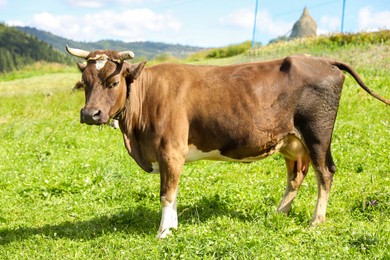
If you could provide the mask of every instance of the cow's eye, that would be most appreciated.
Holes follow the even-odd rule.
[[[108,88],[113,88],[119,85],[119,82],[112,82],[114,83],[110,83],[108,86]]]

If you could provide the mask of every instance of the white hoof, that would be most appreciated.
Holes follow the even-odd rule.
[[[166,229],[165,230],[161,232],[162,231],[159,231],[156,237],[158,239],[162,239],[167,238],[167,237],[172,235],[172,233],[170,229],[168,228]]]
[[[313,218],[310,223],[311,228],[312,227],[315,227],[321,224],[325,221],[325,217],[316,217],[318,218]]]

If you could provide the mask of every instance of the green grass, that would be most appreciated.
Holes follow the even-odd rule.
[[[229,46],[218,48],[207,49],[203,51],[197,52],[193,54],[189,57],[188,58],[189,61],[197,61],[207,59],[219,59],[233,57],[246,52],[251,49],[252,44],[249,40],[240,44],[229,45]]]
[[[0,259],[268,259],[389,259],[390,237],[390,109],[362,91],[349,76],[346,80],[332,143],[333,155],[338,168],[332,189],[326,222],[317,228],[308,228],[315,207],[317,190],[314,172],[310,171],[296,198],[289,217],[274,213],[285,189],[285,168],[283,159],[280,154],[252,164],[240,164],[204,161],[188,164],[182,173],[179,196],[179,229],[174,236],[159,242],[155,238],[160,219],[159,192],[159,176],[142,171],[126,153],[120,131],[105,127],[101,129],[79,124],[79,110],[84,104],[84,94],[80,92],[72,93],[71,88],[80,77],[78,73],[67,71],[0,82]],[[390,97],[389,45],[385,43],[359,46],[340,47],[333,50],[303,47],[302,51],[346,60],[354,65],[369,87],[384,96]],[[283,51],[260,56],[244,55],[217,62],[227,63],[286,56],[287,48]],[[298,47],[293,46],[294,52],[301,52]]]
[[[18,79],[28,78],[56,73],[69,73],[78,71],[76,67],[70,67],[70,66],[57,63],[51,63],[45,62],[39,61],[41,62],[36,62],[32,64],[25,65],[21,70],[15,70],[11,72],[5,73],[0,73],[0,81],[10,81]]]

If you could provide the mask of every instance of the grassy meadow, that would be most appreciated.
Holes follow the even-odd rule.
[[[390,259],[390,108],[367,94],[347,75],[333,137],[332,150],[338,170],[335,175],[325,224],[311,229],[309,225],[316,204],[317,188],[314,173],[311,169],[298,194],[289,216],[277,214],[276,209],[284,192],[286,175],[283,156],[278,155],[250,164],[202,161],[186,165],[182,174],[179,192],[179,230],[170,238],[160,241],[155,239],[160,219],[159,190],[159,175],[144,173],[127,154],[120,131],[107,127],[93,127],[79,124],[79,111],[84,103],[84,93],[70,91],[80,75],[75,68],[49,69],[50,65],[44,64],[26,72],[0,78],[0,259]],[[390,99],[390,42],[353,44],[338,46],[310,44],[310,39],[306,42],[300,41],[273,44],[251,52],[223,59],[206,59],[194,62],[198,64],[227,64],[283,57],[290,54],[305,53],[336,58],[350,63],[359,73],[370,88]]]

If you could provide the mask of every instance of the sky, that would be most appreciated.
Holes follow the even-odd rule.
[[[140,41],[149,41],[205,47],[218,47],[252,40],[253,34],[256,0],[82,0],[0,0],[0,22],[10,25],[34,27],[73,40],[90,42],[106,39],[119,40],[127,42]],[[293,25],[300,17],[304,8],[307,7],[318,26],[317,34],[327,34],[340,32],[343,0],[258,0],[258,9],[256,25],[255,41],[264,44],[279,36],[288,35]],[[380,29],[390,29],[390,0],[345,0],[344,32],[376,31]]]

